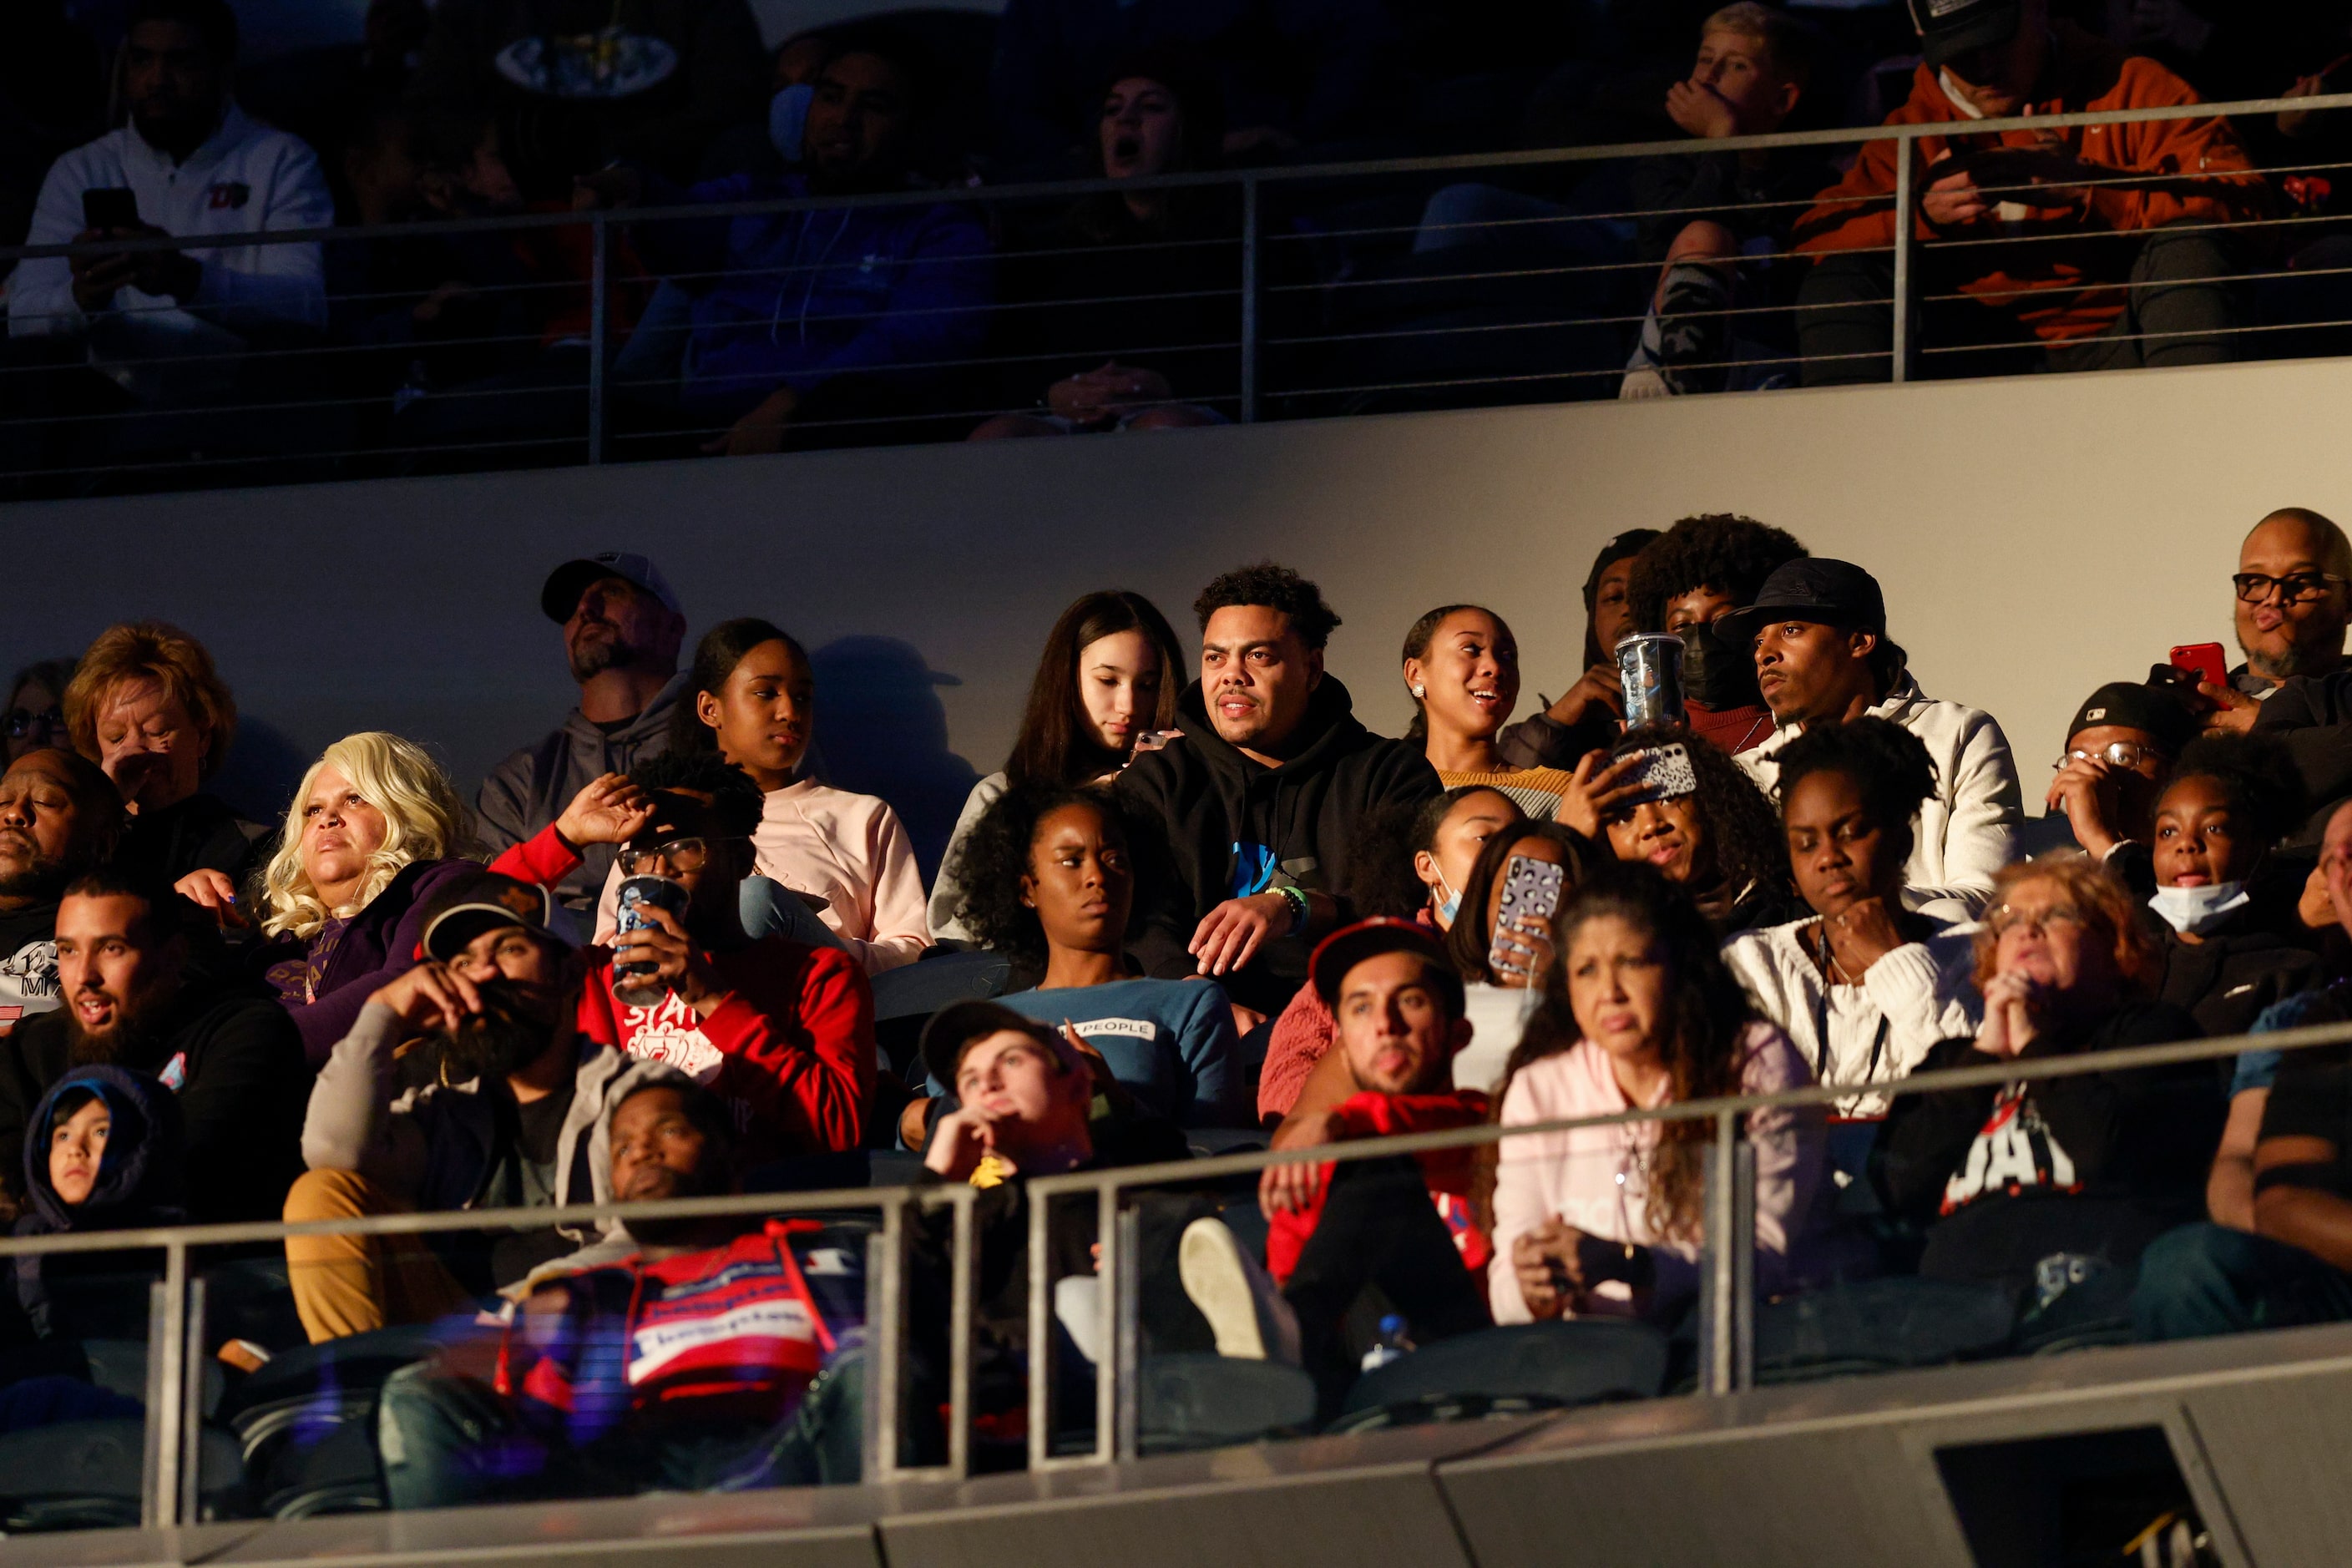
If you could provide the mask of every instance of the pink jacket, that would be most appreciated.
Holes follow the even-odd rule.
[[[1499,1147],[1488,1299],[1497,1324],[1531,1321],[1511,1263],[1516,1238],[1553,1215],[1595,1237],[1651,1247],[1656,1262],[1656,1289],[1649,1314],[1670,1317],[1697,1289],[1699,1248],[1688,1241],[1660,1242],[1647,1220],[1643,1153],[1655,1145],[1661,1123],[1649,1121],[1506,1139]],[[1747,1134],[1757,1148],[1757,1286],[1759,1294],[1775,1293],[1799,1279],[1827,1223],[1830,1197],[1822,1107],[1762,1110],[1750,1117]],[[1499,1121],[1507,1127],[1633,1110],[1603,1051],[1581,1040],[1570,1049],[1531,1064],[1510,1081]],[[1770,1024],[1756,1022],[1741,1037],[1747,1058],[1742,1092],[1758,1095],[1808,1085],[1812,1076],[1785,1035]],[[1634,1309],[1625,1287],[1612,1282],[1598,1288],[1590,1310],[1597,1314],[1631,1315]]]
[[[757,871],[791,889],[821,897],[826,906],[816,913],[870,976],[915,961],[930,943],[924,891],[909,837],[890,806],[877,797],[854,794],[804,780],[766,795],[763,818],[753,836]],[[616,866],[599,900],[595,940],[602,944],[612,939],[619,873]]]

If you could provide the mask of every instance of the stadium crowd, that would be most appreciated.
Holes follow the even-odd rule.
[[[1442,6],[1417,0],[1010,0],[1001,17],[913,11],[761,43],[747,0],[373,0],[363,43],[238,63],[243,46],[229,0],[136,0],[115,9],[35,0],[16,20],[0,135],[0,243],[62,247],[146,237],[149,247],[25,258],[5,278],[9,333],[0,373],[0,469],[16,493],[572,461],[585,451],[592,353],[601,350],[602,424],[614,456],[761,453],[810,445],[1166,429],[1229,420],[1240,410],[1244,213],[1229,184],[1028,201],[945,200],[953,191],[1083,174],[1114,180],[1374,157],[1738,135],[1878,122],[1952,126],[1917,143],[1924,338],[1931,374],[2210,363],[2241,352],[2339,353],[2348,296],[2331,192],[2350,120],[2321,110],[1971,137],[1972,119],[2336,91],[2352,43],[2352,10],[2323,1],[1974,0],[1783,12],[1750,1]],[[1517,396],[1651,396],[1890,375],[1895,142],[1524,166],[1487,180],[1268,185],[1257,253],[1265,386],[1315,387],[1268,411],[1318,412]],[[203,241],[273,229],[328,236],[268,246]],[[614,215],[602,261],[577,213]],[[821,205],[929,190],[938,203]],[[452,231],[446,221],[500,216],[536,225]],[[727,216],[719,204],[818,203]]]
[[[237,706],[202,645],[164,623],[126,623],[15,679],[0,785],[0,1191],[19,1236],[775,1193],[906,1180],[976,1188],[975,1451],[983,1466],[1020,1463],[1028,1376],[1056,1357],[1071,1427],[1087,1424],[1103,1333],[1091,1201],[1051,1212],[1054,1344],[1031,1343],[1028,1178],[1249,1146],[1301,1151],[1398,1132],[1536,1124],[1822,1084],[1836,1103],[1752,1110],[1757,1290],[1769,1300],[1910,1279],[1987,1294],[2021,1346],[2086,1335],[2168,1339],[2352,1317],[2351,1053],[2341,1047],[1893,1094],[1911,1074],[2345,1021],[2352,976],[2352,542],[2326,517],[2290,506],[2258,521],[2227,574],[2242,664],[2210,645],[2087,694],[2048,778],[2027,780],[1994,717],[1920,689],[1876,579],[1756,520],[1715,513],[1612,539],[1584,583],[1589,668],[1528,716],[1516,637],[1491,608],[1440,605],[1402,632],[1396,678],[1418,710],[1404,738],[1373,735],[1325,652],[1339,615],[1297,571],[1261,562],[1207,584],[1184,634],[1134,592],[1088,593],[1052,625],[1006,766],[976,785],[929,892],[892,807],[823,782],[811,659],[784,628],[740,618],[701,631],[648,557],[614,552],[559,563],[544,584],[579,705],[493,771],[469,805],[425,750],[367,731],[325,748],[278,823],[247,821],[207,788],[236,735]],[[206,1347],[241,1374],[419,1331],[368,1411],[392,1504],[851,1479],[859,1472],[865,1222],[751,1217],[320,1235],[222,1258]],[[1380,1358],[1507,1325],[1602,1316],[1644,1322],[1688,1346],[1704,1244],[1704,1120],[1537,1131],[1474,1151],[1270,1166],[1247,1190],[1178,1179],[1139,1200],[1144,1351],[1296,1366],[1328,1417]],[[117,1411],[76,1347],[144,1332],[143,1261],[87,1252],[22,1258],[0,1302],[0,1428]],[[951,1247],[944,1208],[911,1219],[912,1409],[939,1411]],[[1678,722],[1628,702],[1622,656],[1679,638],[1686,702]],[[940,1450],[936,1414],[908,1423],[909,1456]]]

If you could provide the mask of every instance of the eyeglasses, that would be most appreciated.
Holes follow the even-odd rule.
[[[2156,748],[2128,742],[2114,742],[2097,751],[2068,750],[2053,766],[2061,771],[2074,760],[2104,762],[2115,766],[2136,770],[2144,763],[2162,763],[2168,760],[2168,754]]]
[[[1998,940],[2012,929],[2030,929],[2038,933],[2046,933],[2053,926],[2066,925],[2081,930],[2086,923],[2084,915],[2068,905],[2055,904],[2038,910],[2004,903],[1989,912],[1984,923]]]
[[[624,847],[615,858],[624,876],[635,876],[659,862],[674,873],[692,873],[699,870],[707,864],[714,847],[737,840],[728,838],[690,837],[674,840],[648,848]]]
[[[8,710],[0,720],[0,726],[9,740],[23,740],[37,732],[51,737],[66,733],[67,726],[61,710],[54,709],[37,711],[19,708]]]
[[[2280,590],[2283,603],[2293,604],[2316,599],[2325,595],[2328,584],[2344,584],[2348,581],[2341,576],[2317,572],[2302,572],[2277,577],[2258,574],[2242,573],[2231,575],[2237,596],[2242,602],[2258,603],[2266,598],[2274,587]]]

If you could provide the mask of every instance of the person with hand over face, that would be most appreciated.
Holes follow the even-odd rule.
[[[67,727],[74,750],[96,763],[112,779],[132,819],[114,853],[115,863],[170,883],[201,869],[233,883],[242,880],[266,851],[267,826],[248,821],[202,786],[220,770],[235,736],[236,707],[206,647],[176,627],[150,620],[109,627],[87,648],[64,696]]]
[[[2177,686],[2112,682],[2095,689],[2071,721],[2065,748],[2045,798],[2045,811],[2064,815],[2078,847],[2144,899],[2155,889],[2150,859],[2156,803],[2183,750],[2198,733],[2196,714]]]
[[[1790,562],[1772,572],[1751,605],[1717,616],[1717,630],[1734,644],[1752,647],[1759,690],[1775,719],[1775,733],[1736,760],[1769,792],[1775,787],[1778,752],[1813,722],[1872,716],[1895,721],[1925,743],[1936,771],[1937,791],[1923,805],[1906,873],[1905,907],[1949,921],[1971,920],[1988,897],[1994,874],[2011,858],[2022,803],[2007,737],[1990,715],[1951,701],[1928,698],[1907,668],[1907,655],[1889,637],[1884,595],[1872,574],[1850,563],[1811,557]]]
[[[1221,1219],[1203,1217],[1187,1226],[1179,1247],[1179,1269],[1187,1294],[1210,1321],[1221,1354],[1264,1359],[1297,1344],[1297,1358],[1316,1381],[1325,1406],[1337,1409],[1355,1377],[1365,1345],[1349,1342],[1348,1321],[1369,1289],[1406,1320],[1408,1335],[1418,1344],[1490,1325],[1481,1289],[1488,1249],[1469,1202],[1475,1161],[1472,1150],[1458,1149],[1410,1157],[1269,1166],[1261,1175],[1259,1201],[1270,1226],[1265,1267],[1286,1310],[1268,1312],[1260,1278]],[[1286,1123],[1286,1148],[1318,1147],[1362,1138],[1463,1128],[1484,1121],[1490,1107],[1484,1092],[1453,1088],[1451,1060],[1469,1037],[1459,979],[1436,936],[1414,922],[1376,918],[1343,929],[1318,945],[1312,980],[1339,1025],[1331,1059],[1344,1065],[1350,1092],[1333,1108]]]
[[[1150,1113],[1189,1127],[1242,1125],[1247,1119],[1231,1005],[1215,982],[1165,980],[1131,974],[1123,949],[1136,888],[1129,826],[1119,807],[1104,791],[1035,781],[1013,787],[991,805],[964,841],[959,866],[963,923],[989,947],[1011,956],[1018,976],[1036,984],[998,998],[1002,1006],[1051,1027],[1068,1029]],[[933,1098],[951,1092],[950,1084],[937,1079],[927,1087]]]
[[[2204,1174],[2221,1131],[2223,1109],[2211,1063],[2191,1063],[1943,1090],[1897,1098],[1872,1156],[1872,1177],[1888,1210],[1927,1226],[1920,1272],[1927,1278],[1996,1282],[2053,1300],[2062,1290],[2108,1270],[2129,1271],[2146,1244],[2168,1227],[2201,1214]],[[1919,1066],[1922,1073],[2198,1038],[2196,1020],[2156,996],[2161,957],[2124,887],[2084,859],[2025,862],[2004,869],[1976,941],[1984,1018],[1976,1035],[1942,1041]]]
[[[1780,778],[1786,856],[1811,918],[1735,936],[1724,948],[1725,963],[1753,997],[1760,1012],[1785,1031],[1822,1085],[1860,1089],[1906,1077],[1943,1040],[1978,1028],[1983,1009],[1974,981],[1975,954],[1970,935],[1902,906],[1903,873],[1920,805],[1934,794],[1933,766],[1918,739],[1886,721],[1866,717],[1811,728],[1781,752]],[[1837,1114],[1850,1119],[1885,1115],[1887,1097],[1864,1091],[1838,1102]]]
[[[781,933],[799,942],[826,942],[808,926],[807,914],[871,976],[915,961],[930,943],[922,886],[910,839],[893,809],[877,797],[833,789],[806,775],[803,768],[814,734],[815,679],[807,654],[796,639],[768,621],[748,617],[719,623],[700,638],[673,722],[670,753],[722,761],[751,782],[762,796],[762,810],[750,832],[754,870],[781,888],[760,889],[772,903],[753,934]],[[621,869],[615,865],[597,905],[597,940],[612,935]]]
[[[1199,679],[1180,700],[1176,738],[1122,772],[1113,789],[1132,818],[1151,830],[1167,857],[1141,879],[1149,900],[1129,944],[1149,973],[1171,979],[1192,973],[1219,978],[1234,1002],[1263,1014],[1280,1009],[1303,980],[1308,942],[1349,920],[1356,884],[1370,872],[1360,862],[1360,828],[1377,809],[1414,805],[1442,791],[1435,773],[1412,743],[1375,737],[1354,717],[1348,690],[1324,669],[1324,647],[1339,620],[1315,585],[1287,568],[1266,563],[1229,572],[1210,584],[1194,605],[1203,632]]]
[[[1421,741],[1444,788],[1476,785],[1502,790],[1526,815],[1546,819],[1556,813],[1569,777],[1559,769],[1510,767],[1501,758],[1498,737],[1517,700],[1520,688],[1517,641],[1507,624],[1493,612],[1474,605],[1449,605],[1427,612],[1407,631],[1402,648],[1402,677],[1417,713],[1405,739]]]
[[[47,748],[28,753],[0,774],[0,1035],[14,1027],[19,1019],[62,1006],[55,935],[56,919],[62,891],[77,878],[110,860],[126,824],[122,802],[112,783],[95,763],[72,752]]]
[[[186,1131],[187,1166],[184,1207],[197,1224],[274,1217],[300,1166],[299,1144],[310,1075],[293,1021],[266,995],[216,980],[205,957],[211,921],[170,889],[115,867],[82,874],[65,889],[57,913],[56,938],[63,1007],[22,1021],[0,1041],[0,1172],[19,1171],[32,1112],[47,1090],[75,1067],[100,1062],[152,1075],[173,1093]]]
[[[1628,595],[1636,556],[1660,534],[1658,530],[1635,527],[1607,540],[1596,556],[1581,591],[1587,617],[1582,656],[1585,670],[1560,699],[1548,701],[1542,710],[1497,731],[1497,754],[1512,767],[1570,769],[1589,751],[1609,744],[1622,730],[1623,699],[1614,652],[1617,642],[1635,629]]]
[[[1929,295],[1966,297],[1930,317],[1950,348],[1970,347],[1949,374],[1982,376],[2014,368],[2083,370],[2219,363],[2233,357],[2232,264],[2216,229],[2260,211],[2264,187],[2227,121],[2209,115],[2000,133],[1995,145],[1969,131],[1971,121],[2018,116],[2197,105],[2198,93],[2156,60],[2122,52],[2052,13],[2048,0],[1907,0],[1923,50],[1908,99],[1886,122],[1950,128],[1912,142],[1866,142],[1853,167],[1798,223],[1796,250],[1817,260],[1799,290],[1799,342],[1806,385],[1890,380],[1892,373],[1892,245],[1900,222],[1929,246],[1923,274]],[[1894,212],[1898,157],[1912,156],[1916,212]]]
[[[1762,1019],[1717,957],[1714,934],[1685,895],[1650,867],[1623,864],[1599,868],[1569,901],[1559,922],[1567,1005],[1538,1016],[1511,1058],[1497,1115],[1503,1127],[1615,1114],[1690,1100],[1776,1092],[1810,1084],[1811,1075],[1783,1032]],[[1507,1138],[1495,1148],[1489,1302],[1498,1324],[1592,1315],[1632,1316],[1669,1326],[1689,1309],[1698,1289],[1704,1214],[1701,1150],[1714,1134],[1711,1120],[1633,1121]],[[1756,1275],[1759,1292],[1778,1293],[1806,1282],[1821,1263],[1830,1194],[1821,1109],[1808,1106],[1749,1111],[1746,1134],[1756,1149]]]
[[[958,916],[964,899],[958,867],[962,844],[984,813],[1011,786],[1031,783],[1063,785],[1106,784],[1142,750],[1159,743],[1173,728],[1183,655],[1162,613],[1146,597],[1122,589],[1087,593],[1066,608],[1048,633],[1013,749],[1003,768],[976,782],[954,826],[929,904],[929,925],[936,942],[974,940]]]
[[[1591,753],[1579,763],[1560,802],[1556,820],[1610,849],[1617,859],[1645,861],[1688,891],[1712,923],[1726,935],[1786,920],[1794,902],[1773,812],[1756,783],[1725,752],[1684,727],[1656,725],[1623,735],[1608,751]],[[1679,748],[1689,767],[1681,769],[1668,748]]]

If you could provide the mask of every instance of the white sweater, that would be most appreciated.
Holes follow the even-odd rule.
[[[2014,857],[2014,837],[2022,818],[2020,784],[2010,747],[1997,721],[1989,715],[1957,703],[1927,698],[1906,671],[1885,698],[1867,710],[1870,716],[1891,720],[1922,741],[1936,768],[1937,790],[1923,805],[1913,851],[1906,866],[1905,907],[1953,924],[1978,917],[1991,889],[1994,875]],[[1801,722],[1782,727],[1759,746],[1734,758],[1776,800],[1779,752],[1803,731]]]
[[[1948,928],[1922,942],[1906,943],[1880,958],[1864,974],[1861,985],[1825,985],[1805,946],[1813,922],[1810,920],[1738,934],[1724,944],[1724,960],[1766,1018],[1780,1026],[1822,1084],[1840,1087],[1883,1083],[1907,1076],[1943,1039],[1977,1033],[1983,1004],[1973,982],[1974,949],[1970,931]],[[1884,1095],[1859,1094],[1838,1101],[1841,1116],[1883,1116],[1889,1103]]]

